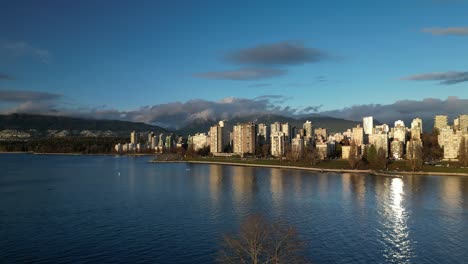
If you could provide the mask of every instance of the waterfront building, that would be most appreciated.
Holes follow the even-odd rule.
[[[316,142],[316,148],[319,159],[324,160],[328,155],[328,147],[327,143],[322,142],[318,142],[317,144]]]
[[[342,154],[341,158],[344,159],[349,159],[350,154],[351,146],[347,145],[343,145],[345,146],[342,146]]]
[[[419,148],[420,150],[420,155],[422,155],[422,141],[412,139],[408,141],[406,148],[406,158],[408,159],[412,159],[417,158],[417,155],[416,148]],[[421,156],[420,158],[422,158]]]
[[[323,128],[318,128],[314,130],[314,134],[316,138],[316,140],[321,141],[325,141],[327,138],[327,129]]]
[[[342,142],[340,141],[344,140],[345,137],[340,133],[336,133],[332,136],[331,134],[329,137],[328,141],[331,142],[331,141],[338,142]]]
[[[445,115],[436,115],[434,118],[434,128],[440,130],[447,127],[448,125],[448,117]]]
[[[282,126],[280,122],[276,122],[272,124],[271,125],[271,134],[275,134],[274,133],[282,131]]]
[[[230,132],[231,132],[226,121],[219,121],[217,125],[212,126],[210,129],[210,152],[213,153],[223,153],[225,149],[230,143]]]
[[[343,136],[346,138],[351,139],[352,137],[352,131],[351,129],[347,129],[344,133],[343,131]]]
[[[421,136],[423,129],[422,124],[422,120],[419,118],[414,118],[411,124],[410,134],[411,132],[410,138],[413,140],[421,141]]]
[[[405,126],[404,125],[403,121],[400,120],[395,122],[395,126],[393,130],[393,138],[398,140],[402,142],[404,145],[406,144],[407,130]]]
[[[373,117],[371,116],[367,117],[364,117],[363,120],[363,124],[364,134],[369,135],[373,133]]]
[[[285,133],[280,131],[271,134],[271,141],[270,139],[271,145],[271,155],[277,157],[282,157],[285,153]]]
[[[404,121],[400,120],[398,120],[394,122],[394,127],[406,127]]]
[[[313,126],[312,122],[307,120],[303,125],[303,127],[305,134],[304,136],[307,138],[312,138],[313,134],[312,135],[313,131]]]
[[[154,132],[150,132],[149,134],[148,132],[147,138],[147,142],[146,142],[148,147],[152,146],[151,145],[152,139],[154,135]]]
[[[289,123],[283,123],[281,126],[281,131],[284,132],[285,136],[285,139],[286,143],[289,143],[291,139],[292,135],[291,125],[290,127]]]
[[[303,154],[304,150],[304,146],[305,146],[304,142],[304,138],[299,134],[297,134],[295,138],[292,139],[291,148],[292,153],[298,157],[299,157]]]
[[[461,138],[463,134],[461,130],[454,131],[450,126],[446,126],[446,127],[440,129],[439,132],[438,140],[439,146],[443,148],[444,153],[443,158],[446,160],[457,159],[459,153],[459,149]]]
[[[423,133],[423,129],[422,120],[421,118],[417,118],[413,119],[413,120],[411,124],[411,129],[419,129],[419,134],[422,134]],[[413,133],[412,136],[413,138]]]
[[[158,138],[157,136],[153,134],[152,138],[151,136],[150,145],[151,149],[153,149],[153,150],[157,147],[158,143]]]
[[[207,146],[209,146],[210,142],[210,138],[207,134],[203,133],[198,133],[190,137],[189,144],[195,151],[199,150]]]
[[[256,135],[255,133],[256,129],[254,123],[245,123],[243,124],[238,124],[233,127],[233,152],[237,154],[255,154],[256,140]]]
[[[373,129],[373,134],[385,133],[389,133],[390,132],[390,128],[387,124],[383,124],[381,125],[376,125]]]
[[[139,133],[138,133],[134,131],[132,131],[130,136],[132,137],[130,139],[132,144],[137,144],[139,141]]]
[[[460,120],[461,119],[458,118],[454,119],[453,124],[454,131],[455,130],[460,130]]]
[[[403,158],[403,153],[404,147],[402,142],[397,139],[391,142],[391,157],[395,159],[395,160],[399,160]]]
[[[264,144],[268,143],[270,139],[270,135],[268,127],[266,124],[261,123],[257,125],[257,139],[259,144]]]
[[[458,117],[459,122],[459,126],[458,129],[464,133],[468,133],[468,114],[463,114]]]
[[[115,151],[118,153],[122,153],[123,151],[123,147],[121,143],[119,143],[115,145]]]
[[[176,147],[176,139],[174,134],[172,132],[171,134],[166,136],[165,141],[165,147],[169,149]]]
[[[364,142],[364,131],[362,127],[358,124],[357,126],[352,129],[352,135],[351,140],[355,142],[356,146],[360,147]]]
[[[376,147],[377,151],[382,148],[385,152],[385,156],[388,157],[388,134],[386,133],[382,133],[380,134],[373,134],[369,135],[369,143],[374,145]]]

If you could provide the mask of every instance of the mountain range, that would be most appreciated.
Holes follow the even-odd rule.
[[[158,126],[143,123],[115,120],[107,120],[87,119],[72,117],[23,114],[12,114],[8,115],[0,115],[0,130],[5,134],[11,135],[12,131],[26,133],[24,137],[77,136],[127,136],[132,131],[163,133],[168,133],[172,132],[178,135],[188,136],[197,133],[207,133],[212,125],[216,124],[219,120],[209,120],[203,119],[195,120],[181,129],[177,130],[166,129]],[[232,118],[228,121],[232,126],[238,123],[251,122],[262,123],[270,125],[275,122],[288,123],[293,127],[302,127],[307,120],[312,122],[314,128],[327,128],[329,132],[342,132],[349,128],[354,127],[361,122],[315,115],[305,117],[295,118],[271,114],[259,114]],[[373,123],[379,124],[378,120]]]

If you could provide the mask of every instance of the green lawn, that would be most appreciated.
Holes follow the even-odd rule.
[[[276,166],[289,166],[306,167],[326,169],[351,169],[347,160],[328,160],[322,161],[313,166],[309,163],[303,162],[280,161],[276,159],[252,159],[250,158],[242,159],[238,157],[194,157],[192,158],[187,158],[184,160],[191,161],[220,162],[247,164],[269,165]],[[460,168],[457,163],[450,163],[449,167],[446,167],[448,163],[444,163],[442,167],[431,166],[429,165],[424,165],[422,171],[427,172],[438,172],[461,173],[468,173],[468,168]],[[407,161],[396,161],[388,164],[388,170],[399,171],[411,171]],[[362,163],[358,169],[363,170],[369,169],[366,164]]]

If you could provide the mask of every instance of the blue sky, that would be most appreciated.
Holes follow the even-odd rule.
[[[309,106],[321,106],[318,111],[328,111],[357,105],[376,104],[388,105],[400,100],[422,100],[427,97],[443,100],[450,96],[468,99],[468,19],[466,15],[468,1],[428,0],[423,1],[136,1],[12,1],[1,3],[0,16],[0,89],[5,97],[17,92],[43,93],[61,96],[51,104],[38,104],[35,100],[0,100],[1,109],[27,109],[32,112],[50,106],[71,111],[75,109],[95,109],[128,112],[146,106],[155,106],[198,99],[215,102],[227,97],[254,99],[266,95],[284,96],[277,104],[303,110]]]

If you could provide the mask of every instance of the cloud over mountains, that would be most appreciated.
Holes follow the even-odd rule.
[[[357,105],[336,110],[321,112],[320,114],[327,116],[352,120],[362,120],[362,117],[367,116],[374,116],[375,119],[390,124],[397,120],[411,120],[414,118],[419,117],[425,120],[433,120],[434,116],[438,114],[448,115],[451,119],[461,114],[468,114],[468,99],[463,99],[453,96],[444,100],[431,98],[427,98],[420,101],[418,100],[401,100],[394,103],[385,105],[377,104],[371,104]]]
[[[429,98],[421,100],[401,100],[391,104],[365,104],[328,111],[320,111],[321,105],[313,105],[300,108],[289,106],[288,103],[291,98],[280,95],[264,95],[252,99],[229,97],[214,101],[195,99],[184,102],[173,102],[142,107],[128,111],[124,111],[102,107],[98,108],[81,108],[77,109],[60,107],[61,95],[49,93],[28,91],[0,91],[0,106],[6,103],[11,107],[0,111],[0,113],[26,113],[71,116],[87,118],[124,120],[158,125],[166,128],[175,129],[181,128],[193,122],[227,119],[258,114],[274,114],[292,117],[306,117],[313,114],[359,121],[365,116],[373,116],[377,120],[390,124],[399,119],[407,121],[417,117],[427,120],[432,120],[435,114],[445,114],[452,118],[468,112],[468,99],[463,99],[456,97],[449,97],[445,100]]]

